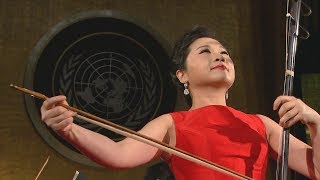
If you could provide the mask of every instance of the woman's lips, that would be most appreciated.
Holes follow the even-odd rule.
[[[226,66],[222,65],[218,65],[212,68],[213,69],[221,69],[223,70],[227,69]]]

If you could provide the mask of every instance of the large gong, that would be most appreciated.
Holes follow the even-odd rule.
[[[166,42],[151,28],[121,14],[110,11],[96,11],[83,13],[62,21],[45,34],[37,44],[32,52],[25,75],[24,86],[47,95],[48,96],[63,95],[67,96],[67,100],[70,105],[115,123],[137,131],[152,119],[159,115],[173,110],[175,103],[176,91],[169,76],[170,62]],[[48,144],[64,156],[80,163],[96,166],[97,165],[89,160],[69,144],[58,136],[43,124],[40,119],[40,109],[42,102],[25,95],[26,109],[35,128]],[[102,128],[75,118],[75,123],[83,127],[106,136],[116,141],[121,140],[123,137]]]

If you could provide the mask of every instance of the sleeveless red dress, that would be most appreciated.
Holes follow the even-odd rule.
[[[227,106],[211,105],[194,110],[175,112],[170,114],[174,120],[176,133],[176,147],[228,168],[244,175],[251,177],[256,180],[265,179],[268,159],[268,145],[266,137],[265,128],[264,124],[258,116],[244,113]],[[176,180],[221,180],[238,179],[208,168],[172,155],[168,162],[171,170],[175,176]]]

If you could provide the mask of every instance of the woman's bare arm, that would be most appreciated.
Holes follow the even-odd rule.
[[[119,142],[115,142],[104,136],[81,127],[73,123],[73,117],[76,113],[71,112],[60,106],[56,106],[57,104],[65,101],[65,96],[58,96],[46,100],[41,108],[42,118],[45,123],[54,130],[62,137],[91,159],[104,166],[115,168],[128,168],[137,166],[145,163],[160,155],[160,153],[157,148],[151,146],[129,138],[127,138]],[[140,133],[155,139],[159,141],[163,141],[173,123],[171,116],[167,114],[159,117],[151,121],[142,128],[139,132]]]
[[[312,147],[303,142],[291,135],[289,139],[289,151],[288,164],[290,168],[310,178],[315,179],[320,179],[320,115],[316,111],[312,109],[299,99],[291,96],[279,96],[274,103],[274,110],[279,109],[278,112],[280,119],[278,124],[269,118],[265,116],[259,115],[265,124],[268,140],[273,152],[277,154],[281,154],[281,148],[280,150],[283,127],[289,128],[296,123],[300,121],[305,124],[306,124],[310,131]]]

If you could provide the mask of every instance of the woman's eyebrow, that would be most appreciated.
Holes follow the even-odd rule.
[[[201,48],[210,48],[210,46],[208,45],[203,45],[199,46],[196,50],[200,49]],[[219,45],[218,47],[228,52],[228,51],[223,45]]]
[[[210,47],[207,45],[203,45],[199,47],[195,50],[197,50],[201,48],[205,48],[203,47],[208,48]]]

